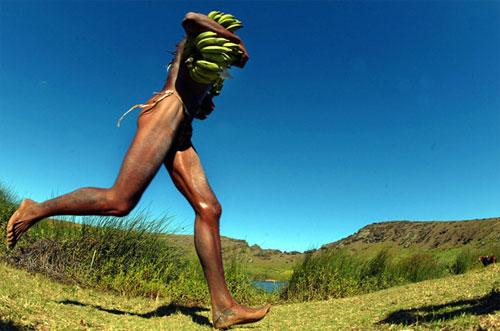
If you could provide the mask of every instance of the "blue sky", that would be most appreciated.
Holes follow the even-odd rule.
[[[0,2],[0,180],[19,195],[41,200],[85,186],[111,186],[135,129],[135,114],[127,117],[119,129],[114,126],[120,115],[132,105],[144,101],[162,86],[171,51],[184,34],[179,22],[188,10],[205,13],[215,9],[234,14],[246,24],[241,33],[251,57],[245,70],[232,69],[234,79],[226,82],[222,95],[216,99],[217,110],[205,121],[195,121],[194,141],[212,186],[223,206],[221,233],[269,248],[302,251],[339,239],[372,222],[390,220],[457,220],[500,216],[500,25],[500,2],[262,2],[140,2],[49,2]],[[171,214],[185,233],[192,233],[193,213],[162,168],[141,201],[141,207],[148,207],[153,215]]]

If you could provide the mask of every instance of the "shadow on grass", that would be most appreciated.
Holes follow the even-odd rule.
[[[209,309],[202,307],[195,306],[191,307],[174,304],[170,304],[158,307],[158,308],[150,312],[140,314],[140,313],[129,312],[116,309],[110,309],[102,307],[97,305],[87,304],[82,303],[78,301],[70,300],[65,300],[57,302],[59,303],[69,305],[73,305],[91,307],[98,310],[117,315],[127,315],[140,317],[145,318],[160,317],[169,316],[178,312],[191,317],[194,323],[196,323],[200,325],[211,326],[211,325],[207,317],[198,314],[199,312],[208,311]]]
[[[401,324],[406,325],[436,321],[452,319],[463,314],[468,315],[480,315],[492,313],[500,309],[500,292],[497,290],[492,290],[490,293],[482,297],[466,300],[460,300],[449,302],[444,304],[424,306],[417,308],[399,310],[391,313],[384,319],[378,322],[377,324]]]
[[[5,331],[11,331],[30,330],[34,330],[34,328],[24,327],[20,326],[9,320],[4,320],[0,319],[0,330]]]

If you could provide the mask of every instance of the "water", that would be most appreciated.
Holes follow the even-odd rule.
[[[288,285],[288,282],[284,281],[253,281],[252,283],[257,287],[263,289],[267,292],[269,293],[280,290],[284,286]]]

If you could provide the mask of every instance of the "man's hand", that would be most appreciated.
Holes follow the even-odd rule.
[[[249,57],[248,53],[242,41],[239,43],[239,47],[242,52],[243,52],[240,57],[241,58],[232,65],[235,65],[237,67],[242,68],[245,66],[247,61],[248,61]]]

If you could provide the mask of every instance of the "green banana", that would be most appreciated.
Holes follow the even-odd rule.
[[[219,24],[225,27],[230,25],[235,24],[239,21],[234,18],[228,18],[230,19],[226,19],[219,22]]]
[[[207,70],[212,71],[219,72],[223,69],[216,63],[204,60],[197,60],[195,63],[195,65]]]
[[[238,29],[242,28],[244,26],[240,23],[235,23],[225,28],[228,30],[232,32],[233,32]]]
[[[231,19],[233,20],[227,20],[221,23],[223,24],[220,24],[226,27],[236,24],[240,24],[241,26],[242,22],[236,19]]]
[[[225,38],[221,37],[219,38],[217,38],[216,43],[219,45],[221,45],[225,43],[229,42],[229,40]]]
[[[203,39],[210,37],[216,37],[217,35],[218,34],[212,31],[206,31],[199,34],[198,35],[195,39],[195,43],[197,44],[199,42]]]
[[[221,12],[219,13],[212,18],[213,19],[216,21],[222,16],[226,14],[223,13]]]
[[[207,15],[208,17],[213,19],[215,15],[216,16],[218,14],[222,13],[218,11],[212,11]]]
[[[233,62],[240,58],[241,54],[243,54],[244,53],[240,50],[238,45],[235,46],[237,47],[233,46],[224,46],[222,47],[227,47],[231,49],[231,52],[228,53],[229,57],[231,57],[231,62]]]
[[[232,51],[232,49],[226,47],[220,46],[207,46],[201,49],[200,50],[202,54],[205,53],[224,53],[224,52],[228,53]]]
[[[210,37],[202,39],[196,44],[196,46],[199,50],[205,46],[212,45],[217,45],[216,40],[219,38],[215,37]]]
[[[210,84],[211,82],[211,80],[199,75],[199,74],[196,67],[193,68],[189,70],[189,72],[190,75],[193,80],[198,83],[205,84]]]
[[[227,67],[232,61],[228,54],[224,53],[204,53],[203,56],[204,59],[215,63],[221,66]]]
[[[226,14],[222,12],[216,11],[211,11],[207,16],[214,20],[218,23],[223,26],[228,30],[232,32],[243,27],[242,22],[237,19],[234,15],[230,14]]]
[[[203,47],[211,45],[214,46],[220,46],[224,44],[225,43],[229,42],[229,40],[225,38],[209,37],[207,38],[205,38],[199,41],[196,45],[198,49],[202,49]]]
[[[239,49],[239,44],[238,44],[231,42],[227,42],[221,45],[224,47],[231,48],[231,49],[234,48]]]
[[[239,44],[230,41],[229,39],[220,37],[216,32],[210,31],[206,31],[199,34],[194,38],[189,40],[194,57],[187,58],[186,63],[190,76],[196,82],[203,84],[211,84],[213,85],[210,91],[213,95],[219,95],[222,89],[225,78],[229,77],[227,70],[231,65],[241,57],[242,52]],[[242,22],[235,18],[232,14],[228,14],[218,11],[211,11],[206,15],[228,30],[232,32],[243,27]]]
[[[209,81],[212,83],[218,79],[219,79],[220,75],[218,72],[215,72],[204,69],[201,67],[195,66],[197,67],[193,68],[193,71],[195,71],[197,75]]]
[[[229,19],[235,19],[233,15],[231,14],[225,14],[221,16],[216,19],[216,20],[220,25],[221,23],[221,22],[226,20]]]

